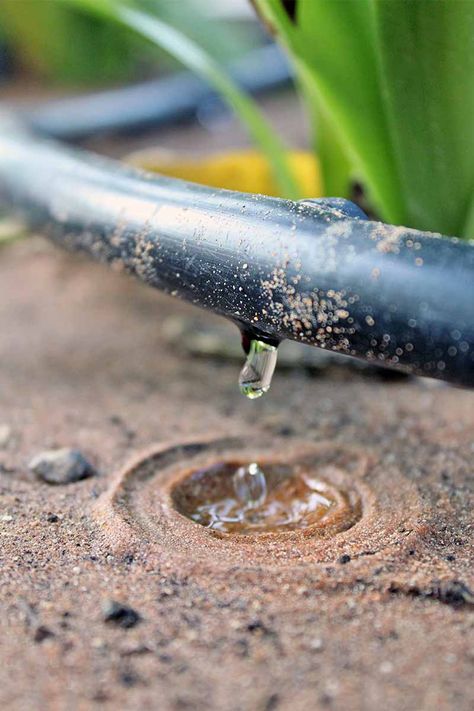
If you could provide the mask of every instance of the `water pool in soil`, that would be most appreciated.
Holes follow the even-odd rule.
[[[225,533],[252,534],[281,532],[306,528],[323,520],[327,513],[343,503],[345,495],[333,485],[319,478],[306,467],[299,465],[275,464],[266,466],[263,472],[256,463],[244,464],[237,462],[220,462],[208,468],[195,471],[186,479],[175,487],[172,493],[172,499],[178,511],[192,520],[207,528]],[[256,471],[256,482],[252,483],[252,466]]]

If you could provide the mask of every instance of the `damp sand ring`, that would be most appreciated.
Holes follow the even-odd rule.
[[[412,548],[421,546],[432,534],[432,511],[421,498],[415,486],[394,467],[390,472],[378,463],[374,455],[357,447],[329,442],[315,444],[285,439],[256,440],[238,439],[196,440],[196,441],[158,446],[141,455],[118,473],[112,485],[97,501],[94,512],[99,528],[99,537],[118,558],[132,555],[143,562],[147,571],[166,571],[183,575],[203,575],[207,582],[239,575],[278,570],[281,579],[296,582],[309,575],[318,577],[318,585],[350,583],[358,578],[358,563],[389,561],[392,569],[404,570]],[[205,528],[177,511],[173,493],[196,472],[223,462],[240,463],[258,461],[261,467],[298,463],[308,467],[340,493],[339,504],[316,524],[302,529],[253,535],[227,534]],[[351,558],[351,566],[340,565],[330,581],[326,573],[345,556]]]

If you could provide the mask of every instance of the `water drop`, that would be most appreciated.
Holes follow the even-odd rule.
[[[240,500],[248,508],[257,508],[263,504],[266,498],[267,492],[267,487],[265,474],[260,468],[257,463],[252,463],[246,466],[242,466],[238,468],[233,476],[233,485],[235,493]]]
[[[240,373],[239,380],[239,385],[241,393],[252,399],[258,398],[268,391],[270,387],[277,360],[277,347],[256,339],[251,339],[250,345],[246,361]]]

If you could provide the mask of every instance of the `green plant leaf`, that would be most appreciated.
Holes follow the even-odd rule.
[[[314,133],[313,142],[320,162],[325,195],[337,197],[343,196],[350,197],[353,180],[356,176],[349,157],[341,144],[340,139],[331,117],[320,102],[313,100],[306,102],[315,115],[312,121]]]
[[[373,0],[374,17],[385,103],[410,226],[452,234],[463,235],[474,192],[474,1],[430,0]]]
[[[210,83],[230,105],[247,128],[254,141],[266,155],[272,168],[277,183],[283,195],[292,199],[298,199],[299,195],[297,184],[289,167],[285,147],[261,113],[254,101],[246,94],[240,90],[216,61],[196,43],[175,28],[157,18],[129,4],[112,0],[59,0],[105,16],[118,22],[167,52]]]
[[[334,181],[334,169],[341,173],[341,160],[331,161],[332,148],[330,142],[336,140],[335,150],[345,158],[346,168],[351,164],[352,170],[363,182],[373,204],[384,219],[400,223],[404,217],[404,206],[380,89],[371,14],[368,0],[313,0],[296,2],[296,16],[292,21],[285,12],[282,0],[256,0],[256,4],[287,47],[292,57],[313,117],[322,116],[326,126],[320,126],[318,141],[325,185],[340,184],[340,180]]]
[[[256,5],[274,28],[292,56],[319,135],[318,143],[326,185],[343,186],[350,168],[361,180],[376,210],[384,220],[401,223],[420,229],[470,237],[474,233],[474,1],[468,0],[296,0],[290,5],[282,0],[255,0]],[[292,7],[292,17],[285,11]],[[331,144],[335,144],[335,158]]]

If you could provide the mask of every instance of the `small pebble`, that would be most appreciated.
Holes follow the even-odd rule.
[[[11,438],[12,434],[12,430],[10,426],[5,424],[0,424],[0,448],[5,448],[8,444]]]
[[[140,680],[138,676],[134,672],[130,671],[124,671],[119,675],[119,679],[121,684],[126,687],[132,687],[138,684]]]
[[[132,608],[126,605],[110,600],[103,605],[103,618],[105,622],[113,623],[118,626],[127,629],[135,626],[141,620],[141,616]]]
[[[34,642],[40,643],[49,638],[54,637],[54,633],[50,629],[43,625],[36,628],[34,635]]]
[[[1,516],[0,515],[0,520],[3,522],[8,522],[6,523],[13,521],[13,516],[6,514]]]
[[[342,554],[338,560],[338,562],[341,564],[346,564],[350,562],[351,560],[351,559],[350,555],[346,554]]]
[[[50,523],[55,523],[59,521],[59,516],[53,513],[49,513],[47,516],[47,522]]]
[[[76,482],[95,475],[96,471],[87,459],[77,450],[65,448],[64,449],[52,450],[41,452],[32,459],[29,464],[29,469],[41,480],[49,484],[58,485]]]
[[[380,664],[379,668],[381,673],[384,674],[390,674],[393,670],[393,664],[389,661],[384,661]]]

